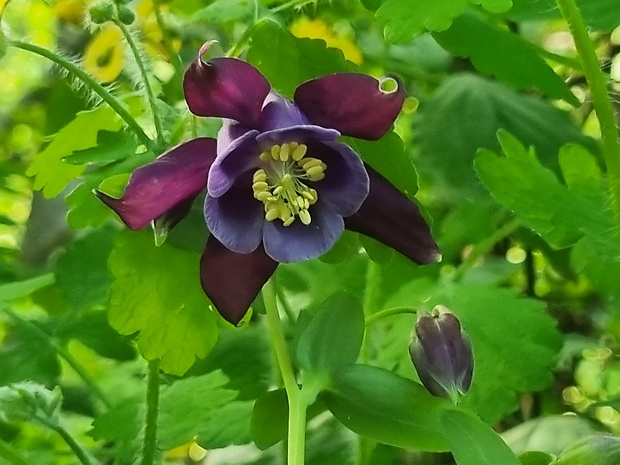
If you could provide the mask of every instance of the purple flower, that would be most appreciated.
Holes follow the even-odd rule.
[[[422,383],[431,394],[440,397],[447,397],[457,404],[461,396],[466,395],[471,385],[474,365],[471,342],[467,336],[462,330],[459,319],[446,307],[439,305],[433,309],[431,314],[425,313],[420,313],[417,320],[414,337],[409,347],[410,356]]]
[[[184,92],[189,109],[198,116],[225,118],[217,139],[198,138],[182,144],[134,172],[123,196],[118,200],[98,191],[99,198],[113,209],[130,229],[140,229],[153,222],[156,232],[164,233],[186,215],[193,201],[206,186],[207,192],[204,210],[206,223],[211,233],[201,260],[201,279],[204,290],[223,316],[232,323],[237,323],[279,263],[311,259],[328,251],[346,228],[371,236],[419,263],[435,262],[439,256],[437,247],[417,207],[380,175],[365,164],[351,147],[337,140],[341,134],[375,141],[387,132],[401,109],[404,97],[402,86],[393,78],[378,79],[359,73],[337,73],[305,82],[298,87],[292,101],[275,92],[262,74],[247,62],[231,58],[215,58],[205,62],[201,58],[209,46],[207,42],[184,74]],[[388,83],[394,90],[383,90]]]

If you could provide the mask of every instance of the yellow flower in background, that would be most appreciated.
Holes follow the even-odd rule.
[[[60,0],[55,2],[53,6],[54,11],[58,17],[68,22],[76,24],[81,23],[83,19],[86,6],[86,0]]]
[[[1,17],[4,10],[6,6],[7,5],[9,0],[0,0],[0,17]]]
[[[320,39],[324,40],[328,47],[340,49],[346,59],[356,64],[361,64],[363,61],[362,53],[352,40],[336,33],[332,27],[321,19],[311,19],[307,17],[301,17],[291,24],[290,30],[293,35],[299,38]]]
[[[182,445],[176,447],[166,452],[166,459],[176,460],[181,459],[188,457],[195,462],[199,462],[203,460],[207,455],[207,451],[198,444],[195,438],[190,441]]]
[[[87,45],[84,53],[83,64],[84,69],[96,79],[103,83],[108,83],[113,81],[120,75],[125,63],[125,48],[122,33],[119,28],[113,25],[107,25],[102,28],[90,41]]]
[[[137,18],[137,23],[142,32],[143,41],[143,45],[147,53],[152,57],[157,58],[161,58],[167,56],[167,50],[163,43],[164,39],[162,32],[156,18],[153,6],[152,0],[141,0],[137,3],[135,11]],[[181,49],[181,42],[178,38],[171,41],[172,48],[176,53]],[[161,5],[161,7],[165,12],[168,5]]]

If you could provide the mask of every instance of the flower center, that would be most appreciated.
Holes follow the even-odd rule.
[[[253,176],[252,187],[255,198],[263,202],[265,210],[265,217],[269,222],[279,218],[285,226],[290,226],[298,216],[303,225],[311,224],[310,206],[315,204],[319,198],[316,190],[308,186],[304,182],[318,182],[325,177],[326,164],[316,158],[306,157],[307,145],[291,142],[273,146],[259,155],[260,160],[266,163],[265,167],[257,170]]]

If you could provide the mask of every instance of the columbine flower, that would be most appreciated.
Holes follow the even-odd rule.
[[[466,334],[462,331],[460,321],[447,307],[437,305],[430,314],[420,313],[415,328],[414,338],[409,347],[410,356],[422,383],[431,394],[440,397],[447,397],[457,404],[461,396],[467,393],[471,385],[473,370],[473,357],[471,344]]]
[[[191,111],[198,116],[226,118],[217,139],[197,138],[174,148],[155,161],[138,169],[132,176],[123,196],[119,200],[98,192],[99,197],[118,214],[130,229],[140,229],[152,222],[158,234],[173,226],[187,213],[197,195],[206,187],[205,218],[211,234],[201,261],[201,278],[204,290],[223,316],[233,324],[238,322],[279,263],[311,259],[328,251],[346,228],[371,236],[419,263],[435,262],[439,255],[428,228],[417,207],[374,170],[364,165],[357,153],[337,139],[341,134],[372,140],[378,139],[388,131],[402,106],[405,93],[394,79],[388,78],[394,90],[384,90],[382,81],[359,73],[337,73],[305,82],[298,87],[293,102],[273,91],[265,77],[250,64],[234,58],[215,58],[204,63],[201,58],[208,48],[207,42],[186,72],[184,79],[185,98]]]

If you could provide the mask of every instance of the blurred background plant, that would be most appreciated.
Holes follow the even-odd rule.
[[[65,0],[0,0],[0,156],[0,387],[0,462],[25,464],[133,463],[141,441],[146,365],[142,358],[163,360],[159,447],[166,463],[261,464],[282,462],[282,402],[270,389],[278,386],[259,301],[241,329],[232,329],[213,312],[197,343],[175,335],[165,341],[161,327],[178,324],[142,308],[126,309],[121,298],[128,287],[145,296],[154,288],[173,294],[186,292],[176,273],[193,270],[206,236],[198,201],[187,222],[175,229],[164,249],[175,261],[159,280],[126,283],[120,270],[151,263],[126,249],[151,254],[148,233],[128,237],[110,211],[91,194],[94,187],[120,193],[130,173],[171,146],[197,135],[215,136],[219,122],[193,118],[186,110],[181,87],[182,73],[205,40],[218,40],[215,55],[242,56],[261,70],[277,90],[289,96],[300,81],[331,72],[357,70],[378,76],[391,72],[403,78],[409,96],[394,129],[376,145],[351,141],[365,160],[425,207],[444,257],[440,264],[419,268],[368,238],[347,232],[332,251],[317,261],[280,267],[278,300],[286,311],[290,338],[295,341],[309,314],[331,293],[344,287],[362,299],[367,328],[359,361],[418,380],[406,352],[415,318],[408,309],[429,310],[437,303],[451,307],[471,337],[477,364],[471,393],[464,403],[495,428],[517,454],[535,451],[556,455],[590,433],[620,434],[620,329],[618,256],[604,234],[610,227],[598,123],[572,37],[553,2],[513,0],[513,8],[466,7],[446,20],[437,7],[423,6],[411,15],[404,0],[168,0],[111,1]],[[417,452],[355,436],[328,413],[321,397],[310,409],[307,464],[452,464],[451,454]],[[615,0],[578,2],[590,29],[615,107],[620,86],[620,7]],[[274,433],[257,433],[249,424],[255,400],[263,399],[274,419],[261,427]],[[7,408],[42,392],[47,401],[21,411]],[[127,112],[120,117],[107,103],[100,89]],[[528,155],[519,143],[536,148],[537,158]],[[92,78],[84,80],[71,69],[76,68]],[[131,309],[134,321],[122,316]]]

